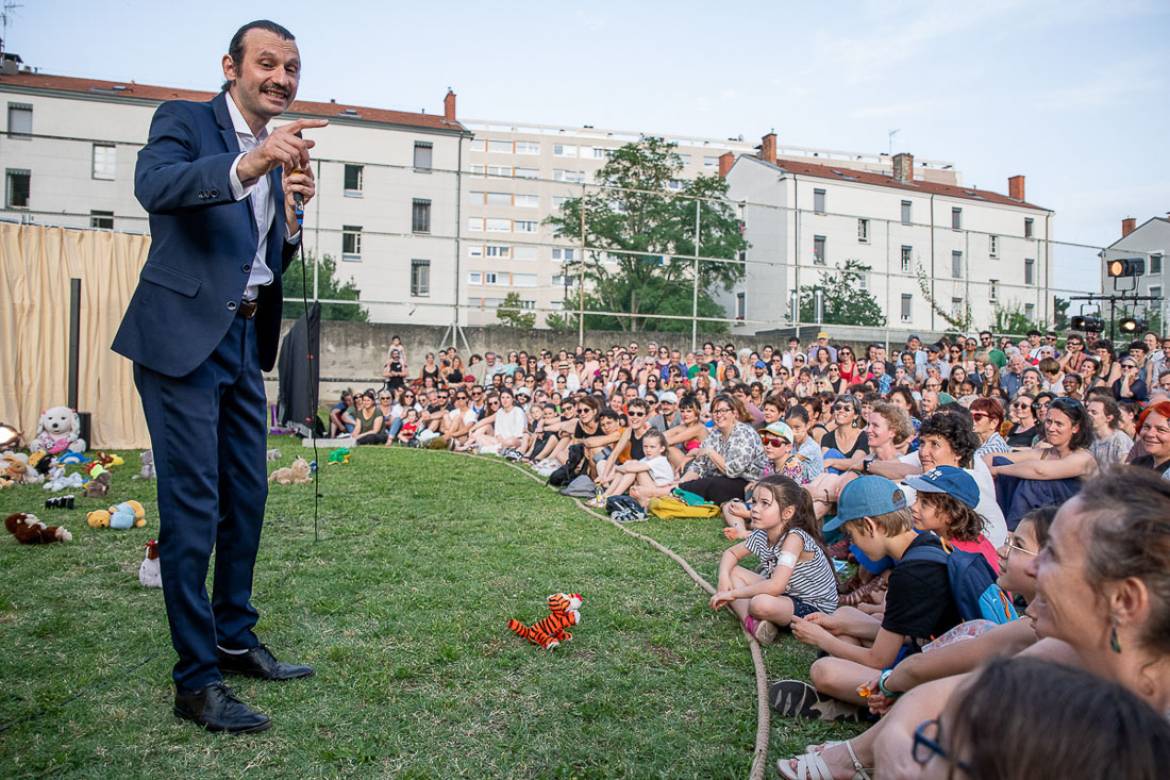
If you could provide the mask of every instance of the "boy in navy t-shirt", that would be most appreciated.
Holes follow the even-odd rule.
[[[832,615],[815,614],[792,620],[793,635],[829,654],[815,662],[810,671],[813,685],[792,679],[773,684],[771,701],[781,714],[834,720],[862,713],[866,702],[857,689],[873,681],[907,655],[919,652],[922,646],[962,621],[950,587],[947,564],[918,560],[899,562],[913,546],[940,546],[937,536],[915,532],[905,496],[897,485],[884,477],[864,476],[847,483],[838,500],[838,515],[825,523],[825,533],[842,528],[853,544],[874,561],[889,556],[897,562],[890,574],[883,615],[879,618],[850,607],[841,607]]]

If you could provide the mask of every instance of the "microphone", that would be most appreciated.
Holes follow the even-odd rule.
[[[303,227],[304,211],[304,203],[303,194],[299,192],[293,192],[294,204],[294,213],[298,226]],[[299,138],[303,138],[302,134],[299,130],[295,135]],[[293,172],[299,172],[302,170],[298,167]]]

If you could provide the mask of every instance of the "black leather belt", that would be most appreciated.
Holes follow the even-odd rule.
[[[244,300],[240,302],[238,309],[238,315],[246,319],[252,320],[255,317],[258,307],[256,300]]]

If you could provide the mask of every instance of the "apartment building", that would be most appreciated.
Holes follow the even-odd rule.
[[[1024,176],[1011,177],[1007,195],[926,177],[909,153],[894,155],[889,173],[858,170],[834,163],[779,159],[774,133],[766,134],[756,154],[725,155],[720,164],[732,199],[745,202],[746,237],[751,245],[745,254],[745,278],[720,299],[742,324],[734,332],[751,333],[792,324],[798,289],[819,284],[823,274],[853,259],[871,268],[861,286],[876,298],[890,326],[931,331],[951,328],[937,309],[951,315],[964,313],[969,305],[975,326],[986,327],[992,320],[995,307],[1018,308],[1035,321],[1051,318],[1051,250],[1053,212],[1026,201]],[[928,276],[934,307],[919,288],[919,268]]]
[[[464,299],[470,324],[489,324],[497,319],[495,310],[510,292],[519,293],[521,307],[542,312],[537,323],[543,323],[544,312],[574,308],[578,296],[573,274],[565,272],[565,263],[581,259],[581,246],[556,238],[544,219],[558,212],[565,199],[582,197],[613,150],[647,136],[661,137],[675,144],[683,168],[671,187],[682,190],[685,181],[701,175],[717,175],[721,154],[751,154],[755,147],[738,138],[713,138],[664,133],[472,119],[462,121],[475,135],[466,142],[463,234]],[[780,159],[829,161],[842,168],[880,174],[893,170],[890,156],[821,148],[787,146],[776,148]],[[946,161],[920,161],[919,168],[922,178],[945,183],[958,182],[958,172]]]
[[[1127,217],[1121,222],[1121,237],[1102,252],[1101,279],[1101,290],[1104,295],[1120,294],[1150,296],[1162,299],[1154,302],[1143,302],[1136,308],[1148,318],[1156,312],[1161,314],[1161,323],[1170,322],[1170,309],[1165,298],[1166,292],[1170,287],[1170,274],[1167,269],[1165,259],[1170,250],[1170,220],[1166,217],[1154,217],[1137,226],[1135,218]],[[1141,276],[1116,279],[1108,277],[1104,267],[1107,261],[1122,258],[1139,258],[1144,260],[1144,272]]]
[[[302,117],[327,118],[331,125],[308,133],[317,144],[313,152],[319,193],[305,213],[304,249],[318,257],[329,255],[337,261],[339,278],[354,280],[374,320],[450,324],[457,294],[458,176],[462,146],[471,133],[456,120],[456,96],[448,90],[442,113],[414,113],[329,102],[297,101],[276,124]],[[160,102],[177,99],[206,102],[214,92],[20,72],[0,73],[0,95],[5,123],[0,141],[0,164],[5,176],[5,198],[0,218],[71,227],[148,233],[147,216],[132,194],[136,154],[147,138],[151,117]]]

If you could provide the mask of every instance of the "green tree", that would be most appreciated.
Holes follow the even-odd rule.
[[[948,310],[937,302],[934,293],[932,281],[922,265],[918,264],[916,268],[916,275],[918,284],[923,297],[938,316],[957,331],[962,332],[972,330],[974,323],[974,318],[969,300],[965,301],[961,311]]]
[[[552,313],[546,316],[545,324],[548,328],[557,333],[568,333],[576,330],[576,317],[571,314]]]
[[[850,259],[842,266],[838,264],[834,270],[821,270],[819,281],[813,285],[801,285],[799,294],[800,306],[800,321],[805,322],[816,322],[816,291],[822,291],[823,310],[822,323],[827,324],[867,326],[885,326],[886,319],[876,298],[862,287],[862,279],[872,268],[854,259]]]
[[[1031,330],[1047,331],[1046,323],[1029,318],[1020,303],[1014,301],[1006,305],[995,305],[993,309],[993,318],[991,329],[994,333],[999,334],[1022,336]]]
[[[303,297],[313,300],[313,272],[314,258],[312,253],[304,252],[305,263],[303,271],[299,261],[294,260],[282,277],[282,283],[284,300],[283,311],[284,317],[294,319],[300,317],[304,313]],[[336,277],[337,267],[333,258],[326,253],[318,264],[318,299],[360,301],[360,290],[356,287],[352,278],[342,283]],[[368,312],[364,306],[338,303],[321,304],[322,320],[368,321]]]
[[[497,309],[496,315],[500,325],[516,328],[529,329],[534,327],[537,315],[533,312],[520,312],[521,300],[519,293],[513,291],[508,293],[503,301]]]
[[[565,201],[559,213],[546,219],[557,237],[583,241],[592,250],[577,262],[575,273],[582,274],[589,294],[586,309],[642,314],[676,313],[690,315],[693,293],[694,261],[676,255],[697,255],[731,260],[747,247],[734,207],[726,201],[727,183],[719,176],[701,176],[672,191],[672,183],[680,177],[683,166],[673,144],[659,138],[647,137],[617,149],[596,174],[602,188]],[[745,275],[740,263],[699,263],[700,313],[709,312],[706,316],[727,316],[708,293],[717,285],[726,289]],[[687,329],[690,323],[633,317],[601,317],[624,331]],[[590,316],[586,325],[602,324]],[[696,216],[700,225],[696,238]]]

